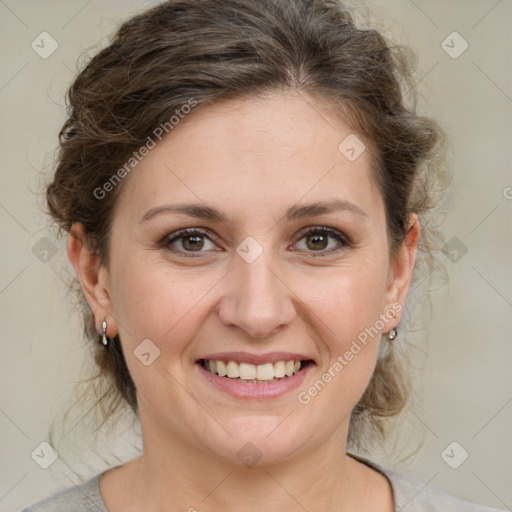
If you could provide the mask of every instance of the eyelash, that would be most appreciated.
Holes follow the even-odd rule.
[[[198,235],[208,238],[211,242],[215,242],[219,238],[206,231],[196,228],[187,228],[165,236],[160,242],[160,246],[165,248],[174,253],[178,253],[186,257],[193,258],[200,257],[201,253],[208,251],[184,251],[168,248],[172,243],[178,240],[191,236]],[[305,251],[313,253],[312,257],[325,257],[352,245],[345,236],[336,230],[323,226],[316,226],[302,234],[298,241],[302,240],[305,236],[312,234],[328,235],[337,240],[341,245],[334,249],[318,251]]]

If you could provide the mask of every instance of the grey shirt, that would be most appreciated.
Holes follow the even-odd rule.
[[[385,469],[373,462],[361,457],[350,455],[385,475],[390,482],[393,492],[395,505],[394,512],[505,512],[500,510],[467,502],[435,489],[426,486],[418,480],[397,472]],[[19,512],[108,512],[101,495],[99,485],[99,480],[106,471],[77,486],[61,491],[48,498],[39,501]]]

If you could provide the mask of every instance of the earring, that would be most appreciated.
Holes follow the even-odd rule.
[[[388,340],[390,341],[394,340],[397,336],[397,330],[396,328],[392,328],[387,334]]]
[[[102,343],[104,345],[105,349],[108,349],[109,345],[109,340],[106,335],[106,333],[107,323],[105,319],[102,323],[102,328],[103,332]]]

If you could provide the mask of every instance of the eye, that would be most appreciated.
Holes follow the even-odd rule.
[[[192,229],[184,229],[165,237],[162,241],[162,246],[168,247],[172,252],[198,253],[205,252],[209,250],[216,250],[215,246],[210,238],[210,235],[203,231],[196,228]]]
[[[303,246],[300,250],[304,250],[310,252],[320,253],[319,256],[330,254],[350,245],[346,237],[336,230],[326,227],[319,226],[312,229],[303,234],[303,235],[299,241],[305,240]],[[337,245],[336,243],[330,245],[329,239],[333,239],[337,241]]]
[[[218,238],[207,231],[201,230],[197,228],[188,228],[173,233],[164,237],[160,243],[160,245],[175,253],[179,253],[188,257],[197,257],[206,252],[219,250],[213,242]],[[311,253],[315,257],[328,255],[351,245],[346,237],[338,231],[328,227],[318,226],[304,233],[295,245],[299,245],[302,240],[304,240],[303,246],[292,250],[299,250]],[[330,243],[333,239],[338,243]]]

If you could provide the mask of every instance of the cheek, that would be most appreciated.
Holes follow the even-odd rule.
[[[145,254],[138,258],[125,257],[119,267],[123,270],[116,275],[117,284],[113,300],[116,316],[119,320],[124,343],[134,348],[144,339],[149,338],[161,349],[176,351],[182,350],[187,339],[193,338],[194,332],[199,326],[194,320],[203,310],[201,304],[207,291],[213,289],[220,276],[214,273],[195,271],[191,269],[176,271],[162,258],[157,262],[153,262]]]
[[[376,363],[381,339],[379,318],[383,311],[387,275],[384,271],[385,262],[375,254],[360,263],[348,265],[337,272],[335,278],[323,279],[323,292],[315,299],[310,296],[310,304],[315,306],[314,314],[322,321],[316,321],[317,331],[320,335],[321,341],[318,348],[325,354],[322,358],[321,379],[329,382],[327,392],[319,393],[319,400],[315,400],[318,407],[328,407],[331,400],[339,400],[341,415],[346,408],[352,408],[359,400],[370,380]]]
[[[150,339],[163,351],[186,355],[188,342],[194,338],[215,302],[222,299],[222,279],[225,272],[219,269],[191,268],[175,269],[164,257],[150,258],[146,253],[124,254],[118,253],[117,262],[113,293],[114,314],[118,321],[123,344],[133,350],[145,339]],[[294,292],[287,300],[296,301],[295,294],[305,306],[302,315],[297,304],[297,316],[312,314],[306,321],[317,332],[311,334],[315,339],[319,334],[332,356],[344,353],[351,341],[364,329],[373,325],[381,313],[385,289],[384,258],[375,251],[365,251],[341,263],[339,268],[322,271],[282,271],[283,276]]]
[[[168,263],[156,263],[126,256],[123,260],[116,277],[115,293],[112,299],[114,305],[127,366],[139,393],[151,401],[149,397],[166,396],[167,392],[180,394],[180,387],[173,385],[173,376],[182,382],[182,362],[188,353],[187,348],[190,341],[195,335],[200,325],[197,321],[197,314],[201,311],[200,300],[205,291],[196,284],[209,285],[209,279],[203,279],[178,272],[170,272]],[[138,346],[149,348],[151,360],[157,352],[157,357],[146,367],[136,355],[143,353]],[[149,344],[145,340],[149,340],[159,349],[159,353]],[[168,387],[162,387],[162,381],[168,382]]]
[[[310,295],[311,302],[315,301],[319,314],[332,329],[335,333],[339,333],[344,340],[348,335],[357,336],[357,332],[375,324],[383,310],[386,288],[386,281],[387,275],[384,271],[384,263],[375,258],[371,263],[368,258],[361,264],[357,263],[343,268],[323,281],[322,291],[315,299]]]
[[[334,403],[339,404],[327,423],[334,425],[357,404],[368,385],[373,373],[377,359],[381,337],[378,320],[383,312],[382,308],[385,289],[385,275],[368,265],[361,269],[351,268],[336,278],[325,282],[324,292],[315,305],[315,314],[321,321],[316,320],[317,331],[321,338],[320,350],[324,347],[325,358],[323,358],[319,378],[310,388],[302,390],[301,400],[306,400],[319,415],[327,408],[332,408]]]

